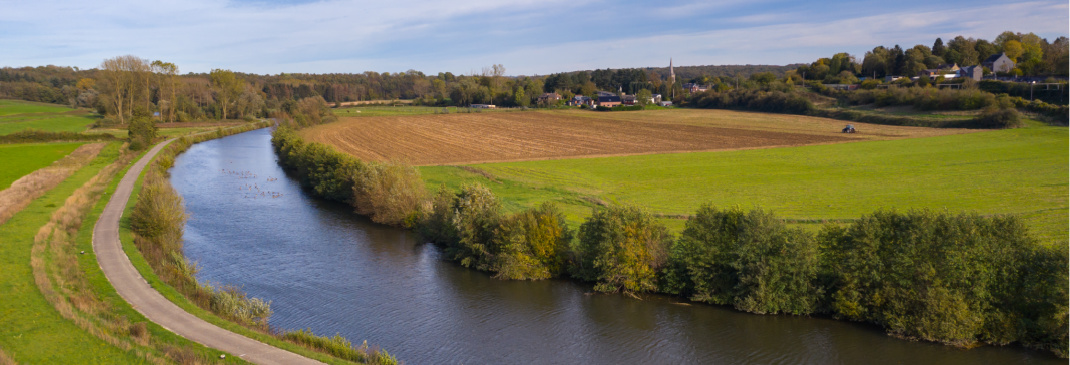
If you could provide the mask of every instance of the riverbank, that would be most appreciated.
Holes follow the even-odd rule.
[[[756,313],[827,314],[833,317],[880,324],[892,335],[969,347],[980,343],[1001,344],[1020,342],[1066,356],[1066,289],[1054,283],[1065,282],[1066,254],[1038,245],[1016,217],[986,217],[925,211],[881,211],[863,216],[845,227],[827,226],[817,235],[785,228],[783,222],[759,211],[704,209],[687,221],[683,237],[677,242],[643,209],[610,206],[598,209],[580,226],[575,244],[555,208],[534,208],[505,216],[492,192],[479,185],[466,185],[458,192],[443,190],[429,203],[408,204],[422,194],[419,190],[392,189],[390,198],[379,201],[392,210],[410,211],[402,222],[388,222],[415,228],[424,236],[443,247],[447,255],[464,266],[492,272],[507,278],[539,278],[565,275],[594,283],[599,291],[663,292]],[[281,163],[320,196],[354,204],[359,212],[382,213],[378,206],[360,203],[371,186],[400,186],[391,182],[413,180],[410,173],[382,174],[384,163],[366,164],[323,145],[302,141],[291,129],[279,128],[272,139]],[[995,268],[1007,269],[983,278],[981,293],[974,291],[977,285],[959,285],[960,279],[973,277],[971,270],[991,271]],[[1038,260],[1046,263],[1038,277],[1022,277],[1015,268]],[[697,253],[679,253],[686,237],[699,241]],[[1016,298],[1041,297],[1041,306],[1021,306]],[[893,294],[901,292],[928,292],[935,297],[921,298]],[[866,242],[873,242],[865,258],[852,256]],[[1006,242],[1016,242],[1009,252],[992,249]],[[892,268],[868,278],[869,267]],[[921,274],[908,272],[919,264],[933,271]],[[904,266],[896,264],[911,256],[923,261]],[[942,245],[935,242],[963,242],[967,246]],[[915,252],[941,252],[934,256],[916,256]],[[516,237],[511,233],[513,224],[523,228]],[[895,232],[919,232],[903,239]],[[707,277],[714,277],[714,284],[695,281]],[[403,172],[409,169],[402,166],[385,170]],[[905,281],[889,281],[889,277],[912,278]],[[971,254],[955,254],[964,246]],[[871,293],[885,293],[880,301]],[[568,264],[553,266],[568,257]],[[425,208],[405,210],[408,205]],[[892,233],[873,235],[868,231]],[[966,227],[948,230],[944,226]]]
[[[167,180],[167,171],[173,164],[175,156],[196,143],[269,126],[273,123],[266,121],[234,128],[219,129],[215,132],[179,139],[162,151],[138,180],[135,194],[126,208],[124,223],[120,232],[124,249],[140,273],[171,302],[211,324],[282,349],[328,363],[397,363],[395,359],[384,351],[369,351],[367,346],[355,347],[346,339],[322,337],[299,331],[289,332],[276,331],[266,325],[266,319],[270,314],[269,304],[254,298],[247,298],[239,289],[226,287],[218,288],[199,283],[195,277],[195,267],[182,256],[181,243],[181,226],[184,221],[181,198],[174,194]]]

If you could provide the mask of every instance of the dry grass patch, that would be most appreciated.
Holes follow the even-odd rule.
[[[7,189],[0,191],[0,225],[5,222],[28,205],[35,199],[56,186],[73,173],[83,167],[95,158],[106,145],[106,143],[84,144],[76,149],[72,153],[48,166],[37,170],[17,180]]]
[[[367,161],[401,160],[417,165],[455,164],[700,151],[728,150],[836,143],[865,140],[908,138],[963,133],[967,130],[906,127],[854,123],[862,133],[847,135],[839,133],[845,122],[831,119],[791,115],[712,110],[678,109],[603,113],[571,110],[505,113],[473,113],[345,118],[337,122],[306,129],[298,133],[306,139],[331,145],[342,151]]]

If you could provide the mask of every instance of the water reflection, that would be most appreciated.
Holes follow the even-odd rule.
[[[641,363],[936,363],[959,364],[990,363],[1066,363],[1046,354],[1017,348],[985,348],[966,351],[938,345],[894,339],[869,326],[820,318],[751,315],[720,307],[682,303],[678,299],[648,294],[640,300],[618,295],[589,295],[590,286],[559,280],[532,282],[500,281],[445,261],[437,248],[418,242],[410,232],[379,226],[355,215],[344,205],[312,199],[278,168],[270,146],[268,130],[258,130],[196,145],[176,160],[171,182],[184,198],[191,217],[186,229],[186,254],[201,266],[200,279],[240,285],[252,295],[272,301],[272,325],[286,329],[309,328],[320,334],[340,333],[357,344],[366,339],[411,364],[440,363],[583,363],[598,364]],[[272,192],[273,197],[249,196],[257,190]]]

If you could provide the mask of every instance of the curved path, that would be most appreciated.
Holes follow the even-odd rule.
[[[318,364],[322,363],[260,342],[226,330],[209,323],[187,312],[168,300],[149,285],[132,264],[122,249],[118,233],[119,220],[129,200],[135,182],[147,163],[172,139],[158,144],[133,165],[123,177],[95,226],[93,234],[93,248],[102,271],[120,295],[137,310],[150,320],[181,336],[209,347],[225,351],[257,364]]]

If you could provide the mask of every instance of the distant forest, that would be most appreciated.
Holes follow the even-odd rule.
[[[877,46],[860,60],[844,52],[806,64],[784,65],[679,66],[674,68],[677,83],[669,85],[669,67],[652,67],[563,72],[540,76],[506,76],[505,66],[493,65],[468,75],[457,75],[447,72],[430,75],[414,70],[394,73],[324,74],[285,73],[276,75],[260,75],[220,70],[204,73],[181,73],[177,65],[162,61],[152,61],[133,56],[121,56],[104,60],[98,68],[86,70],[56,66],[0,68],[0,97],[61,104],[95,109],[107,117],[103,122],[125,123],[130,116],[159,114],[165,121],[184,121],[208,119],[236,119],[294,114],[299,100],[317,96],[330,104],[357,101],[408,99],[419,105],[456,106],[484,103],[508,107],[548,106],[557,102],[539,97],[545,93],[558,93],[564,100],[576,95],[594,96],[600,90],[634,94],[642,90],[673,97],[677,105],[686,100],[685,82],[706,85],[719,92],[757,87],[755,80],[783,80],[785,84],[801,85],[807,80],[829,84],[857,84],[863,77],[878,78],[894,75],[913,76],[920,71],[953,62],[961,66],[977,65],[990,56],[1005,53],[1016,62],[1015,68],[1003,76],[1054,77],[1064,83],[1070,66],[1067,36],[1050,42],[1032,33],[1003,32],[993,40],[956,37],[946,42],[937,37],[932,47],[920,44],[910,48]],[[927,86],[930,80],[913,84],[898,82],[899,86]]]

